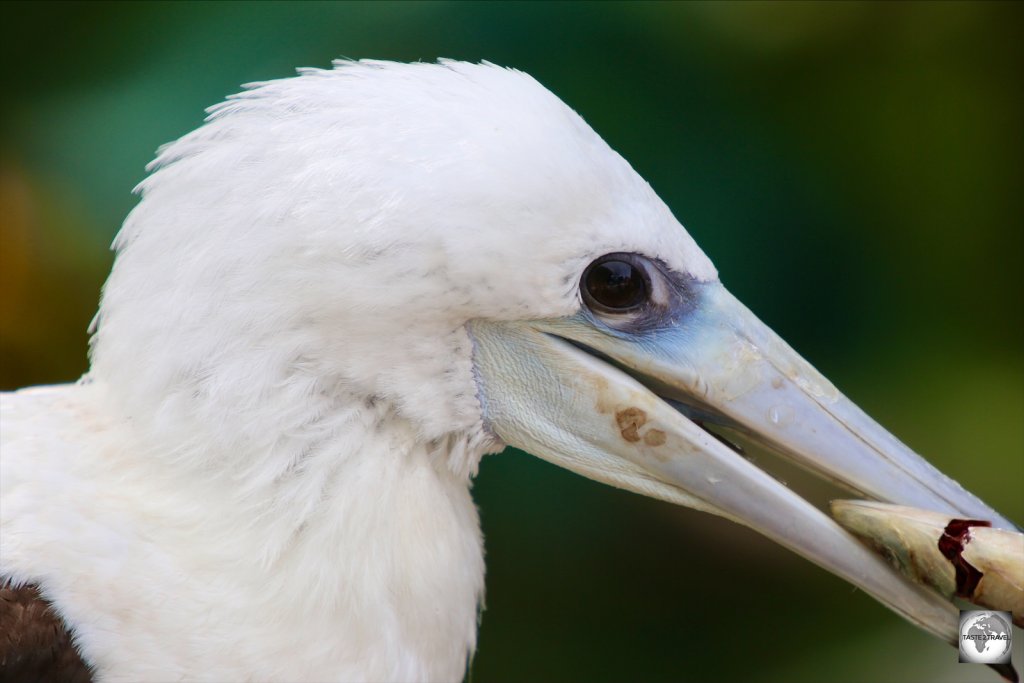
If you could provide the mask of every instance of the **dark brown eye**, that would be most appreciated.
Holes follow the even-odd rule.
[[[641,268],[634,264],[627,254],[616,254],[603,257],[592,263],[584,273],[582,281],[584,295],[589,303],[610,312],[625,312],[636,308],[648,300],[649,288],[647,279]]]

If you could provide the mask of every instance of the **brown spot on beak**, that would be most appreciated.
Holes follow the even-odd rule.
[[[616,413],[616,420],[623,438],[631,443],[635,443],[641,440],[639,430],[647,421],[646,413],[638,408],[632,407],[621,410]]]
[[[667,437],[663,431],[656,429],[651,429],[644,435],[643,439],[646,444],[653,447],[659,446],[665,443]]]

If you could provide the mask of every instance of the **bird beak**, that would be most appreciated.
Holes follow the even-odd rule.
[[[1015,528],[1011,523],[920,458],[863,413],[718,283],[696,283],[692,303],[670,326],[632,334],[609,328],[586,311],[568,318],[527,322],[474,321],[470,326],[481,397],[487,426],[504,442],[596,480],[723,516],[752,528],[864,590],[912,622],[948,642],[956,642],[957,612],[948,601],[908,580],[807,501],[751,463],[708,429],[727,428],[741,433],[786,458],[865,497],[990,522],[996,527]]]

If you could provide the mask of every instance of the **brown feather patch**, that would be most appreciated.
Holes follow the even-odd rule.
[[[8,683],[91,683],[93,678],[91,669],[82,659],[75,647],[65,625],[33,584],[14,588],[9,580],[0,584],[0,681]]]

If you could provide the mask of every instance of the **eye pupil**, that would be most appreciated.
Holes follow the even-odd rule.
[[[611,259],[592,263],[585,275],[584,282],[587,294],[597,303],[609,309],[618,310],[630,309],[644,302],[647,297],[647,286],[644,276],[636,266],[625,261]]]

